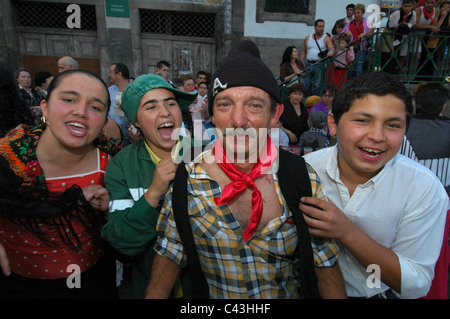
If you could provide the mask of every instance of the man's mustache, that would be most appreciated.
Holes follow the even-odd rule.
[[[239,137],[248,136],[256,139],[257,135],[256,129],[247,127],[243,127],[241,128],[227,128],[221,131],[223,137]]]

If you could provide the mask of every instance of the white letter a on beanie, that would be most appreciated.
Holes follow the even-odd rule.
[[[213,86],[213,96],[217,95],[219,92],[218,88],[222,89],[220,91],[227,89],[227,82],[224,86],[220,81],[219,78],[215,78]]]

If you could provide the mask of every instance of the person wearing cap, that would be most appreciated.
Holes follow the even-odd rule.
[[[310,113],[311,107],[320,102],[321,102],[321,96],[315,95],[311,96],[309,96],[305,101],[305,105],[307,109],[308,113]]]
[[[326,132],[327,124],[327,116],[324,112],[320,111],[314,111],[309,114],[308,122],[309,130],[303,133],[300,138],[299,143],[300,155],[304,155],[310,152],[312,152],[329,146],[329,140],[327,137],[327,130]]]
[[[139,141],[130,145],[117,154],[109,163],[105,175],[105,182],[110,198],[108,220],[102,230],[102,236],[120,253],[132,259],[132,282],[134,297],[143,298],[148,279],[154,252],[152,248],[156,238],[156,222],[158,218],[161,199],[167,191],[170,183],[174,176],[177,165],[171,158],[171,152],[177,143],[178,134],[177,129],[181,128],[182,115],[181,110],[188,107],[196,97],[197,93],[191,94],[175,89],[162,77],[152,74],[146,74],[138,77],[124,89],[122,96],[122,108],[130,123],[140,130],[143,138]],[[174,140],[171,135],[177,136]]]
[[[175,221],[180,213],[173,208],[179,206],[172,186],[166,196],[157,225],[158,238],[155,248],[156,252],[146,298],[167,298],[180,271],[193,269],[192,248],[197,252],[203,280],[195,281],[196,286],[206,283],[206,290],[197,295],[202,298],[320,298],[345,297],[342,276],[336,262],[337,256],[337,244],[324,238],[320,243],[311,238],[306,227],[300,231],[300,225],[293,221],[300,213],[296,204],[288,205],[281,192],[285,190],[279,183],[276,167],[277,153],[295,164],[295,169],[304,173],[305,180],[302,184],[302,190],[309,191],[315,196],[323,198],[320,181],[316,179],[313,171],[308,169],[302,158],[275,147],[267,134],[269,128],[276,125],[283,110],[283,105],[278,92],[278,85],[271,71],[261,60],[259,50],[254,41],[244,40],[236,43],[213,75],[208,104],[210,114],[219,136],[212,148],[208,148],[192,161],[179,168],[173,184],[178,186],[180,168],[187,171],[187,213],[194,245],[182,239],[185,235],[184,226]],[[310,248],[310,259],[299,257],[296,252],[298,246]],[[306,267],[312,272],[310,277],[304,277]],[[291,210],[292,206],[298,214],[294,216]],[[317,294],[311,293],[315,288]]]

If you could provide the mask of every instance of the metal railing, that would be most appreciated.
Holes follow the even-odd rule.
[[[372,36],[372,45],[368,61],[368,70],[385,71],[391,73],[401,78],[404,83],[417,83],[425,81],[431,83],[445,83],[446,79],[450,72],[450,56],[449,52],[450,40],[450,35],[434,34],[425,34],[424,32],[416,31],[411,32],[406,36],[402,36],[391,31],[386,30],[383,32],[378,32]],[[397,37],[397,41],[402,40],[400,44],[396,46],[394,44]]]
[[[383,31],[377,30],[371,37],[367,38],[366,55],[363,62],[364,64],[363,71],[384,71],[392,74],[400,78],[403,83],[415,84],[420,82],[437,83],[443,84],[450,81],[450,34],[443,35],[425,34],[424,32],[414,31],[403,37],[401,35],[387,29]],[[341,67],[340,62],[336,60],[338,56],[346,54],[346,50],[331,58],[326,58],[321,60],[311,67],[306,73],[315,72],[320,74],[321,81],[318,95],[321,95],[323,88],[332,85],[339,87],[347,81],[347,79],[358,75],[356,64],[354,63],[345,66],[345,72],[339,71],[334,67],[335,63]],[[363,53],[360,51],[355,54],[355,61],[357,61]],[[280,85],[281,90],[283,95],[286,95],[287,88]],[[336,72],[342,73],[337,81],[334,76]],[[306,88],[308,93],[311,83],[309,83]],[[301,82],[305,78],[306,74],[300,78]]]

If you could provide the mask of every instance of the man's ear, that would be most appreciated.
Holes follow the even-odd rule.
[[[330,135],[331,136],[336,136],[337,126],[333,113],[329,113],[328,118],[327,116],[328,127]]]
[[[269,127],[276,127],[276,125],[278,121],[284,110],[284,105],[281,103],[277,103],[277,104],[274,110],[271,115],[271,118],[269,123]]]

